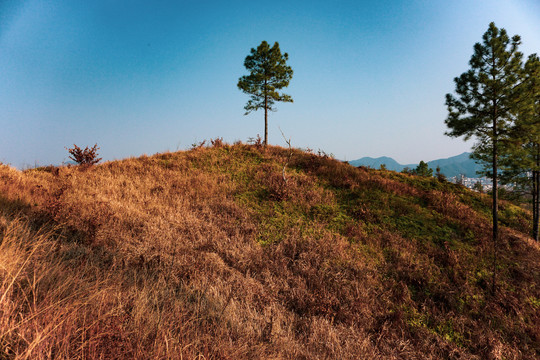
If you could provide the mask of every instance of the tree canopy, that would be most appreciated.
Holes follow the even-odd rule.
[[[413,174],[420,176],[426,177],[430,177],[433,176],[433,170],[430,168],[429,167],[427,163],[423,161],[420,161],[419,165],[413,170]]]

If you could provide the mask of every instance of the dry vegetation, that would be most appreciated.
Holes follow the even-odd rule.
[[[210,147],[107,163],[91,167],[52,167],[22,171],[0,165],[0,359],[465,359],[534,359],[540,357],[540,247],[526,236],[530,226],[525,211],[506,202],[502,206],[503,230],[499,254],[497,292],[490,296],[492,252],[490,240],[489,199],[457,185],[390,172],[355,168],[327,157],[275,147],[228,145],[215,140]]]

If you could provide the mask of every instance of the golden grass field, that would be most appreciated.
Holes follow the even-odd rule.
[[[115,161],[89,167],[46,167],[22,171],[0,164],[0,359],[536,359],[540,358],[540,246],[529,238],[530,212],[509,203],[501,203],[501,237],[498,249],[496,292],[491,294],[493,253],[490,218],[490,198],[454,184],[381,170],[356,168],[336,160],[295,149],[237,144],[231,146],[215,140],[213,146]]]

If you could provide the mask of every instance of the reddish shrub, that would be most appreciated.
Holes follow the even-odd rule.
[[[98,163],[103,158],[98,158],[97,150],[99,149],[96,144],[90,148],[88,146],[83,149],[74,144],[72,148],[66,148],[70,154],[69,158],[74,161],[79,165],[93,165]]]

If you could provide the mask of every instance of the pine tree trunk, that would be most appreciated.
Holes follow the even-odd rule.
[[[540,170],[533,170],[533,199],[532,203],[533,207],[533,230],[532,235],[534,240],[538,241],[538,224],[540,220]],[[535,156],[536,160],[536,169],[540,169],[540,144],[534,144],[535,149],[536,147],[536,152]]]
[[[537,187],[536,179],[537,181],[535,171],[533,171],[531,180],[532,184],[532,189],[531,193],[532,197],[532,203],[531,201],[533,215],[532,218],[532,231],[531,235],[534,239],[535,235],[535,221],[537,216],[536,213],[536,204],[537,200],[536,198],[537,192],[536,185]]]
[[[493,172],[492,196],[493,232],[493,267],[492,290],[492,294],[495,294],[496,284],[497,254],[498,250],[498,180],[498,140],[497,117],[497,108],[495,100],[494,103],[493,130],[494,135],[493,140],[492,168]]]
[[[264,88],[265,94],[265,102],[264,106],[265,116],[265,120],[264,139],[264,146],[267,146],[268,142],[268,95],[266,95],[267,87],[267,81],[265,80]]]
[[[533,226],[532,235],[534,240],[539,241],[539,225],[540,215],[539,217],[540,211],[540,171],[533,171]]]
[[[265,97],[265,120],[264,139],[264,146],[267,146],[268,142],[268,112],[267,101],[267,97]]]

